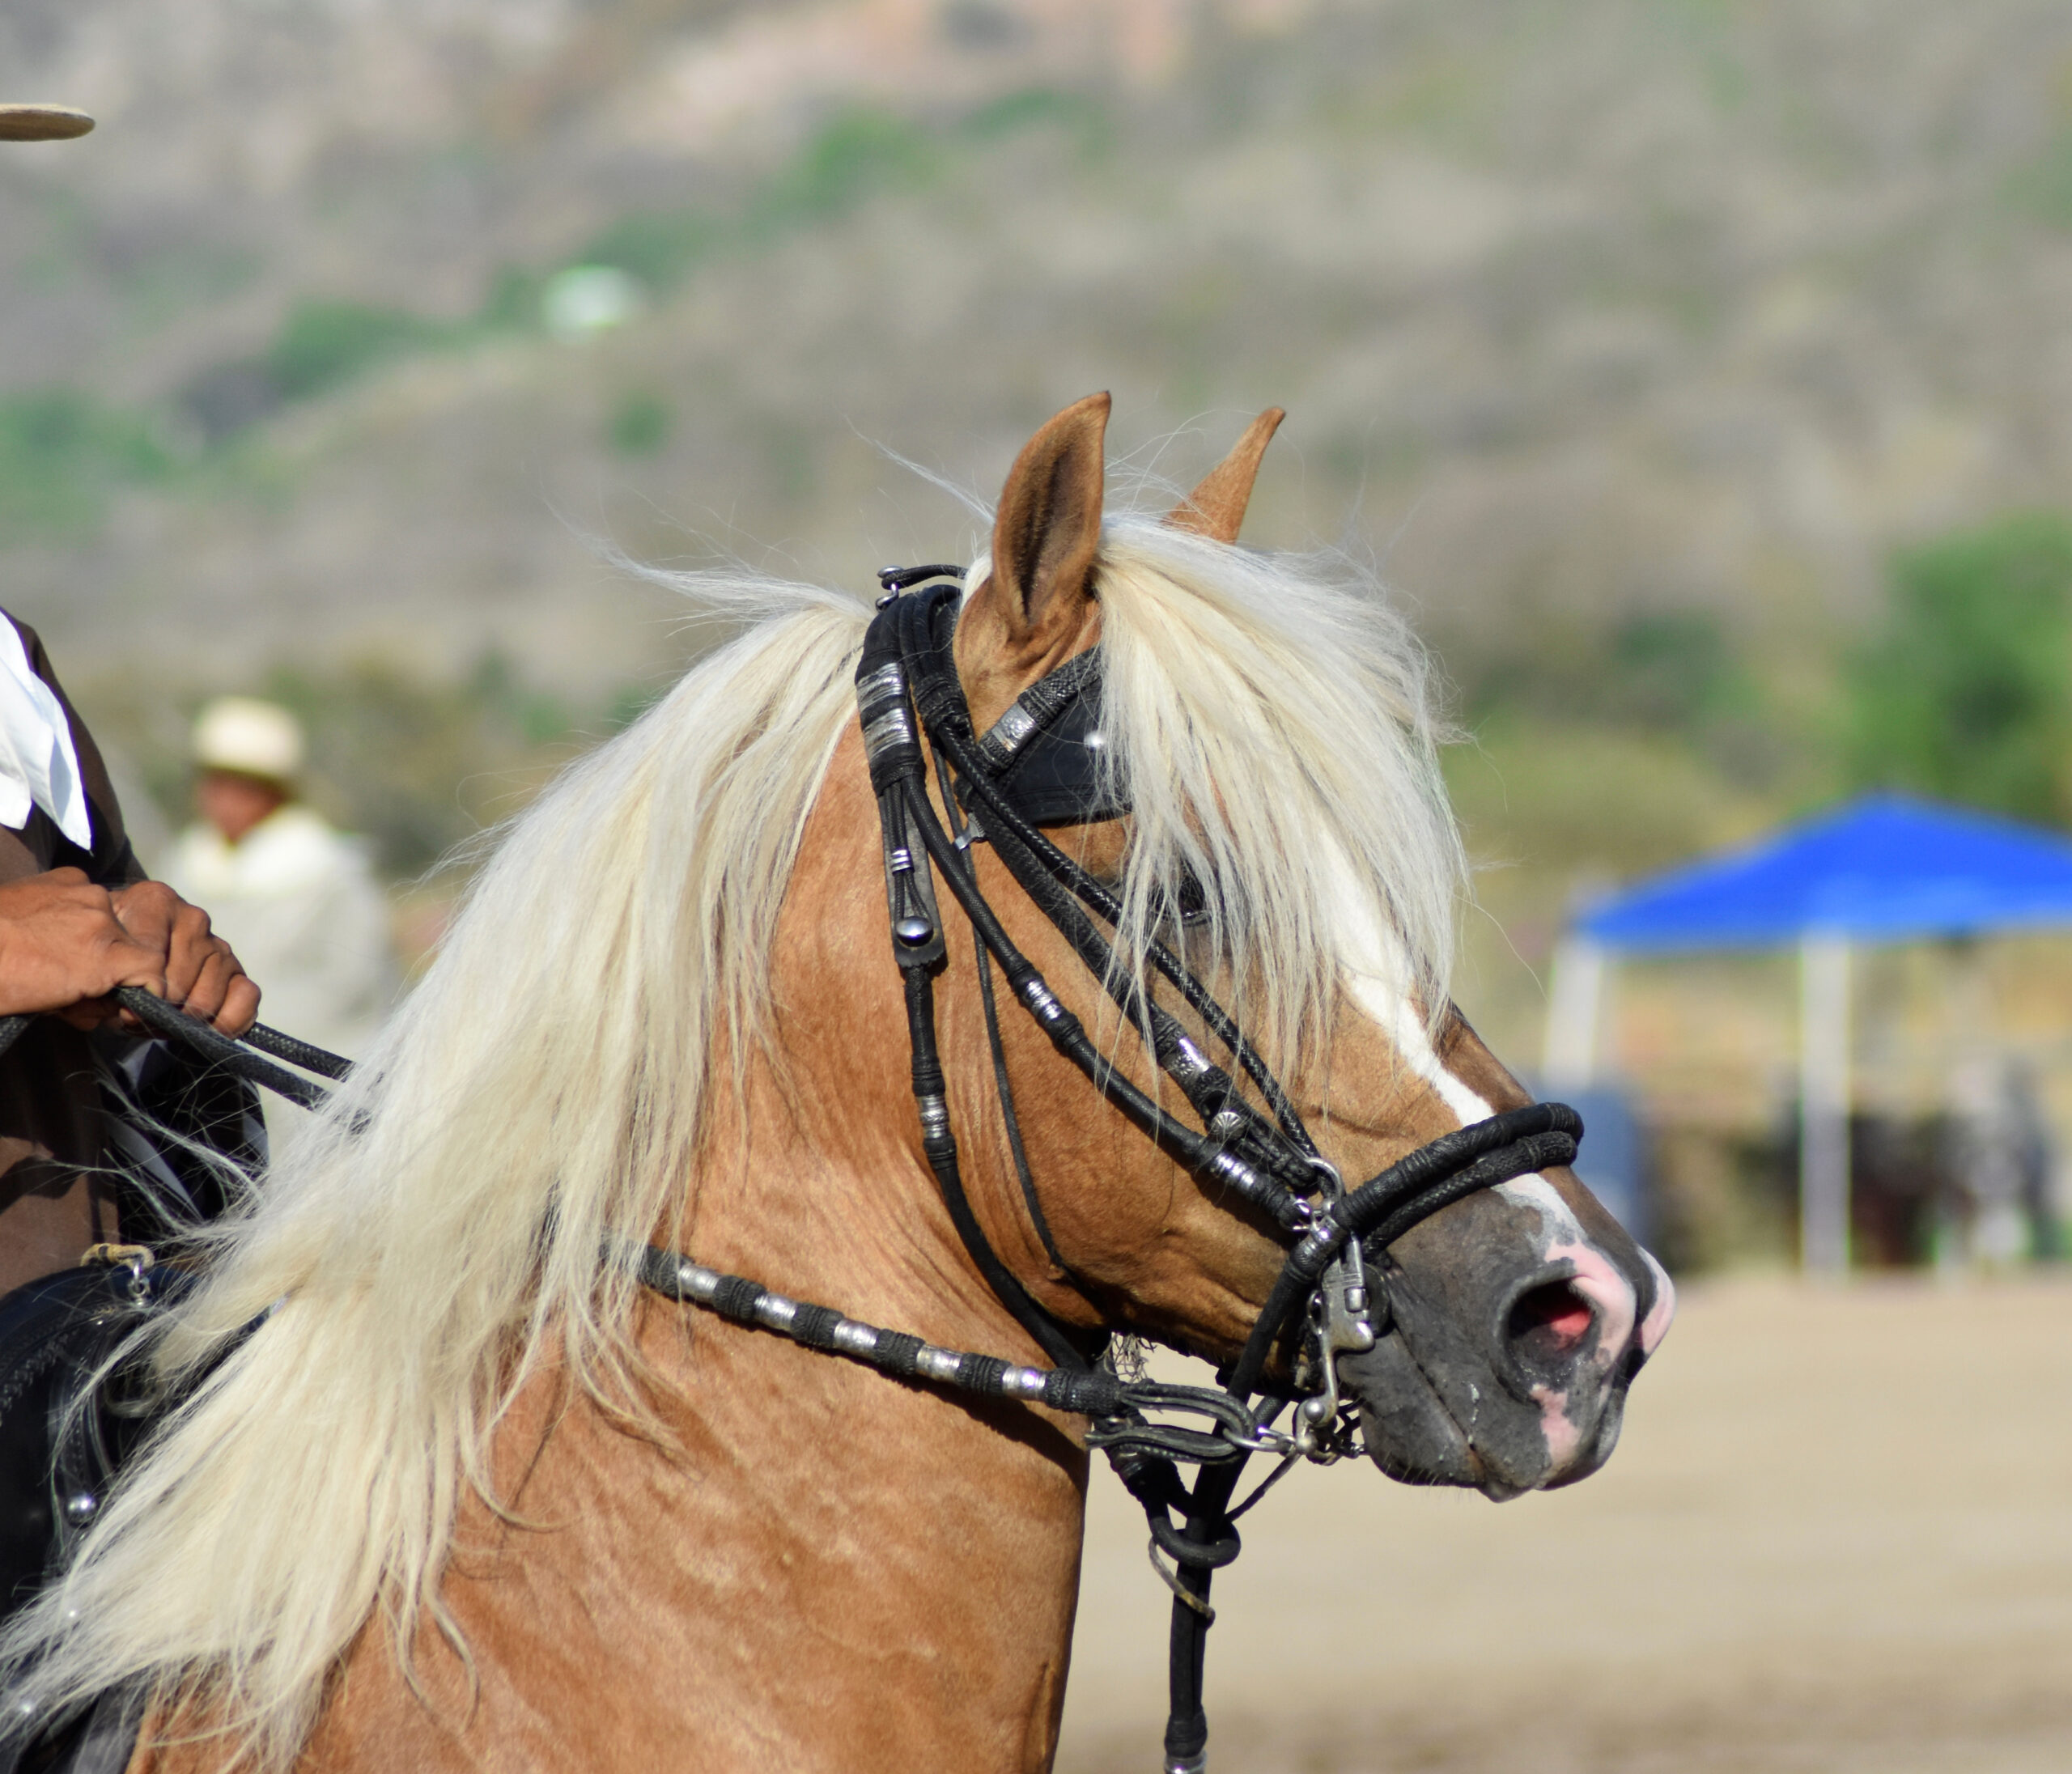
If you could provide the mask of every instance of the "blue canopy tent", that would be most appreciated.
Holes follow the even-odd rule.
[[[1878,794],[1807,821],[1751,846],[1677,869],[1585,906],[1558,956],[1549,1014],[1547,1071],[1552,1084],[1587,1083],[1592,1067],[1594,1031],[1607,957],[1798,945],[1802,955],[1802,1248],[1807,1267],[1837,1271],[1846,1265],[1849,1207],[1849,956],[1852,945],[2072,924],[2072,840],[1999,817]]]

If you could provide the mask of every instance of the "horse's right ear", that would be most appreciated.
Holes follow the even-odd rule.
[[[1082,399],[1051,418],[1025,444],[1009,473],[996,514],[991,542],[990,575],[1010,643],[1023,643],[1060,618],[1069,618],[1089,595],[1102,513],[1105,431],[1112,401],[1103,392]]]
[[[1199,533],[1229,545],[1237,542],[1261,458],[1286,413],[1275,406],[1259,414],[1225,460],[1163,521],[1169,527]]]

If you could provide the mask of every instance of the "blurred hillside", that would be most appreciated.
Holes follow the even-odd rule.
[[[668,597],[598,565],[590,536],[660,560],[732,550],[771,569],[864,585],[876,564],[967,547],[969,515],[877,452],[881,444],[989,494],[1031,425],[1090,388],[1116,390],[1115,444],[1140,468],[1187,480],[1267,402],[1293,414],[1262,482],[1249,539],[1370,552],[1418,611],[1478,740],[1452,766],[1485,873],[1467,997],[1514,1052],[1536,1038],[1536,964],[1576,880],[1652,866],[1832,791],[1843,781],[1842,683],[1880,622],[1887,559],[1951,527],[2067,502],[2072,441],[2072,11],[2049,0],[1814,0],[1790,8],[1726,0],[875,0],[749,6],[719,0],[19,0],[0,15],[8,87],[96,111],[96,135],[0,160],[0,587],[51,640],[94,714],[171,796],[179,715],[205,687],[273,678],[324,718],[334,795],[410,869],[531,781],[553,750],[603,730],[685,656]],[[609,267],[621,325],[549,325],[575,266]]]

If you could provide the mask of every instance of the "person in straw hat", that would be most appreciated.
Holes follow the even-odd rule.
[[[64,695],[40,639],[28,626],[0,609],[0,1016],[30,1014],[36,1018],[0,1057],[0,1292],[75,1263],[90,1245],[120,1237],[115,1196],[104,1171],[106,1124],[92,1042],[114,1025],[134,1026],[109,996],[119,986],[141,986],[233,1034],[250,1026],[260,994],[206,915],[164,885],[146,880],[131,849],[105,766],[91,735]],[[0,104],[0,143],[65,139],[87,133],[92,120],[70,108]]]
[[[350,1056],[372,1037],[398,986],[387,902],[360,842],[340,833],[297,796],[307,749],[302,728],[289,711],[270,702],[231,695],[211,702],[199,713],[192,736],[197,821],[180,835],[164,873],[179,893],[208,905],[218,929],[266,986],[270,1016],[301,1037]],[[269,1125],[278,1130],[294,1111],[270,1100]]]

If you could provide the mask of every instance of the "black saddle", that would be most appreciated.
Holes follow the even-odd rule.
[[[124,1373],[101,1373],[125,1338],[141,1326],[163,1296],[161,1282],[144,1247],[101,1246],[78,1268],[42,1278],[0,1298],[0,1605],[11,1613],[61,1567],[98,1513],[113,1475],[144,1428],[146,1407]]]
[[[155,1407],[137,1369],[116,1361],[124,1343],[172,1300],[189,1277],[139,1245],[97,1246],[79,1267],[42,1277],[0,1298],[0,1619],[20,1609],[63,1568],[98,1515],[117,1471],[150,1429]],[[111,1178],[125,1233],[162,1246],[220,1215],[265,1163],[264,1128],[253,1086],[215,1063],[168,1042],[102,1034],[93,1042],[102,1089]],[[133,1752],[144,1697],[119,1688],[66,1718],[40,1724],[0,1718],[0,1774],[118,1774]]]
[[[163,1042],[96,1038],[113,1189],[124,1231],[137,1244],[98,1246],[82,1267],[39,1279],[0,1299],[0,1618],[15,1611],[64,1562],[94,1518],[115,1471],[146,1428],[146,1403],[126,1376],[101,1372],[120,1345],[168,1296],[168,1271],[152,1263],[146,1245],[161,1247],[219,1216],[265,1160],[264,1127],[251,1084]]]
[[[0,1612],[14,1612],[59,1571],[98,1513],[116,1471],[148,1427],[148,1407],[133,1373],[113,1364],[124,1343],[170,1296],[168,1279],[142,1246],[101,1246],[79,1267],[42,1278],[0,1298]],[[87,1708],[23,1741],[0,1729],[0,1774],[119,1774],[133,1753],[142,1712],[142,1695],[125,1687],[101,1697]]]

